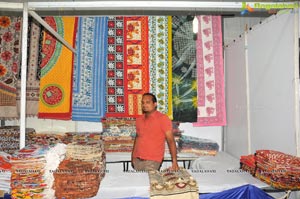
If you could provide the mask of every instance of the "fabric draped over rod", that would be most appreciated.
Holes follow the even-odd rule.
[[[153,92],[158,98],[158,110],[168,115],[173,121],[184,122],[192,122],[194,126],[221,126],[226,124],[223,71],[221,17],[198,16],[199,30],[196,40],[192,28],[193,16],[108,16],[106,17],[45,17],[44,20],[70,44],[75,47],[78,53],[74,54],[48,32],[43,30],[37,23],[30,22],[29,43],[26,115],[41,118],[96,122],[108,117],[135,118],[142,114],[141,105],[142,94],[146,92]],[[5,74],[1,70],[0,79],[0,109],[14,114],[13,115],[5,114],[1,117],[18,118],[18,106],[20,97],[17,93],[17,80],[13,81],[18,75],[20,64],[19,51],[13,52],[13,45],[19,48],[20,33],[15,28],[13,36],[14,44],[9,47],[17,60],[5,68]],[[2,44],[5,40],[5,27],[1,23]],[[5,66],[5,55],[1,52],[1,67]],[[8,96],[11,100],[9,106],[5,100]],[[21,20],[21,18],[16,18],[12,20]],[[6,80],[10,78],[13,82]]]

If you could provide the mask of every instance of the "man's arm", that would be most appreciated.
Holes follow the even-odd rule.
[[[133,148],[131,156],[131,162],[133,169],[134,167],[134,159],[136,158],[135,153],[136,149],[137,135],[136,136],[134,140],[133,147]]]
[[[170,152],[172,160],[172,166],[168,169],[176,171],[179,169],[177,161],[177,150],[175,141],[172,131],[167,131],[166,134],[166,138]]]

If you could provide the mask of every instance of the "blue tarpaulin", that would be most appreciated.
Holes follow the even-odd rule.
[[[199,199],[275,199],[269,195],[262,190],[252,185],[244,185],[239,187],[238,187],[227,190],[221,192],[205,194],[201,194],[199,197]],[[150,198],[140,197],[129,197],[125,198],[121,198],[124,199],[148,199]]]
[[[244,185],[239,187],[238,187],[227,190],[220,192],[207,194],[203,194],[198,198],[205,199],[275,199],[269,195],[262,190],[252,185]]]

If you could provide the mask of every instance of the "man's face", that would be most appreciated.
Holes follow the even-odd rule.
[[[152,96],[148,95],[144,95],[146,96],[143,96],[142,101],[142,109],[144,113],[150,113],[156,110],[156,106],[157,104],[152,101]]]

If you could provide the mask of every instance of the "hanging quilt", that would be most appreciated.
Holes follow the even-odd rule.
[[[192,23],[193,17],[189,16],[173,16],[172,19],[172,82],[173,118],[174,121],[187,122],[197,122],[197,94],[196,63],[196,42],[193,38]]]
[[[124,31],[126,37],[124,42],[125,48],[125,61],[124,63],[127,67],[127,78],[128,100],[128,117],[136,117],[142,114],[142,110],[141,103],[143,93],[149,92],[149,63],[148,58],[149,54],[148,37],[148,17],[125,17],[124,20],[125,24]]]
[[[73,98],[72,115],[72,120],[77,121],[85,121],[100,122],[101,118],[105,115],[105,92],[107,49],[107,17],[79,17],[78,22],[78,30],[76,36],[76,49],[77,55],[74,64]]]
[[[125,77],[126,77],[126,69],[124,63],[124,17],[117,17],[109,16],[108,19],[108,36],[107,41],[108,45],[107,52],[107,63],[106,72],[107,76],[106,81],[106,117],[119,117],[126,116],[128,112],[127,99],[127,90],[125,86],[127,81]]]
[[[26,116],[37,116],[38,112],[39,93],[40,79],[40,69],[39,65],[41,57],[40,56],[42,34],[41,33],[41,25],[36,21],[31,18],[29,18],[29,22],[28,41],[29,41],[28,48],[28,62],[27,66],[26,99]],[[17,94],[17,98],[18,112],[20,109],[20,101],[21,95],[20,97],[21,87],[21,72],[19,72],[19,76],[17,88],[18,90]]]
[[[197,37],[197,68],[198,90],[198,118],[196,123],[193,123],[194,126],[222,126],[226,125],[225,97],[224,92],[224,77],[223,66],[222,43],[222,37],[221,16],[197,16],[199,27]]]
[[[21,23],[22,19],[20,17],[16,17],[0,16],[0,78],[0,118],[18,118],[16,102],[17,88],[17,78],[18,70],[20,66],[20,52],[21,32],[21,28],[22,24]]]
[[[67,120],[71,119],[71,100],[73,68],[73,53],[53,36],[45,31],[42,49],[41,73],[40,88],[40,96],[38,118],[59,119]],[[74,46],[77,20],[77,17],[46,17],[44,20],[56,31],[72,46]]]
[[[168,115],[171,119],[173,115],[172,110],[172,49],[172,32],[171,28],[172,24],[172,18],[165,16],[149,16],[149,59],[150,81],[150,92],[156,95],[157,99],[157,110]]]
[[[107,104],[106,117],[136,117],[142,114],[141,105],[142,94],[149,91],[149,77],[148,54],[148,17],[110,17],[108,24],[108,49],[107,84]]]

